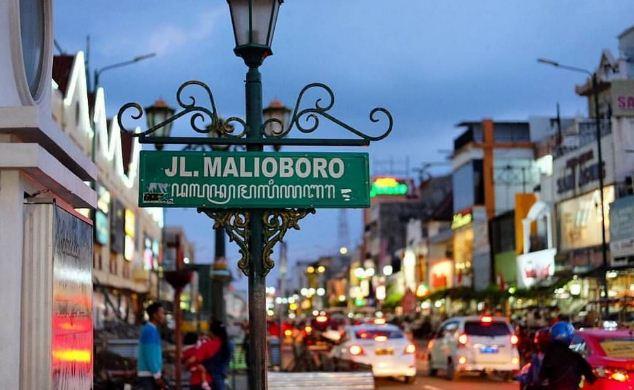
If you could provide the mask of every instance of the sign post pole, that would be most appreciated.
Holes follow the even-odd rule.
[[[300,92],[288,126],[273,118],[263,122],[261,77],[258,69],[263,59],[244,59],[248,66],[245,89],[246,121],[236,117],[220,120],[210,88],[200,81],[188,81],[178,89],[176,99],[183,110],[141,132],[125,126],[122,119],[126,110],[133,110],[132,119],[140,119],[145,112],[139,103],[128,103],[119,109],[118,120],[120,128],[143,143],[158,145],[189,145],[188,149],[195,150],[221,145],[244,145],[247,151],[236,153],[219,153],[194,151],[184,152],[165,151],[141,153],[139,206],[144,207],[194,207],[214,220],[214,229],[223,228],[239,248],[240,256],[238,266],[248,277],[249,328],[248,361],[248,382],[250,390],[267,390],[266,351],[267,346],[265,277],[275,264],[271,258],[275,244],[283,240],[288,229],[299,230],[299,222],[317,207],[344,208],[363,208],[371,205],[368,154],[352,153],[263,153],[264,146],[368,146],[370,142],[385,139],[393,129],[393,118],[389,111],[381,107],[374,108],[369,115],[371,123],[387,122],[387,129],[378,136],[369,135],[343,122],[330,113],[335,101],[334,92],[325,84],[313,83],[304,87]],[[184,115],[190,115],[190,126],[198,133],[218,132],[217,137],[173,137],[152,135]],[[294,127],[303,134],[313,133],[319,126],[321,118],[339,126],[355,138],[330,139],[286,137]],[[194,94],[183,97],[186,89],[196,88],[206,94],[211,107],[199,105]],[[301,106],[308,91],[321,93],[326,97],[318,98],[308,108]],[[211,125],[200,127],[203,119],[211,120]],[[234,123],[242,129],[234,129]]]
[[[267,339],[266,318],[266,273],[263,266],[262,250],[263,244],[263,229],[262,214],[260,210],[252,209],[249,224],[250,233],[249,245],[248,300],[249,322],[249,351],[247,359],[249,373],[248,378],[249,388],[258,390],[267,388],[266,363],[266,343]],[[250,66],[246,76],[245,94],[246,98],[246,105],[247,137],[256,141],[261,141],[262,136],[260,132],[262,125],[262,94],[261,75],[256,66]],[[260,152],[264,149],[260,143],[247,147],[247,153],[255,151]]]

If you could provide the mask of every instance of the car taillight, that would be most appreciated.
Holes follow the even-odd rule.
[[[363,348],[357,345],[353,345],[349,347],[349,351],[351,355],[356,356],[363,355],[364,353],[364,352]]]
[[[416,348],[414,344],[408,344],[404,350],[404,354],[414,354],[416,352]]]
[[[458,338],[458,342],[463,345],[466,345],[468,341],[468,336],[465,334],[460,334]]]
[[[598,367],[594,370],[596,375],[600,377],[605,378],[619,382],[626,382],[629,378],[629,374],[624,370],[610,368]]]
[[[517,345],[519,340],[517,336],[513,334],[510,339],[512,345]]]
[[[626,372],[622,371],[615,371],[608,377],[611,379],[615,381],[621,382],[625,382],[628,380],[629,376]]]
[[[491,323],[492,321],[492,317],[490,316],[482,316],[481,318],[481,322],[484,323]]]

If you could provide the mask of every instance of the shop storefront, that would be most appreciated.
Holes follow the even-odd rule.
[[[455,214],[453,218],[452,229],[454,234],[453,241],[453,252],[455,264],[454,284],[458,287],[472,287],[479,291],[487,288],[489,283],[489,276],[491,271],[490,250],[488,231],[488,222],[485,208],[481,206],[475,206]]]

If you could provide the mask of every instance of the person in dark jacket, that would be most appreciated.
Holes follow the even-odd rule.
[[[596,378],[589,363],[578,353],[570,349],[570,344],[574,334],[574,327],[568,322],[561,321],[552,326],[550,331],[551,335],[551,341],[545,352],[539,377],[547,389],[558,390],[574,390],[579,388],[582,377],[591,384],[596,380]]]

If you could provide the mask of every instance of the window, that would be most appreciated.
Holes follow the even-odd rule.
[[[510,335],[511,331],[509,327],[505,322],[499,321],[488,322],[474,321],[466,321],[465,324],[465,332],[467,335],[478,336],[489,336],[487,337]]]
[[[575,335],[572,342],[571,341],[570,349],[580,354],[584,357],[588,357],[588,349],[587,345],[585,341],[581,336]]]
[[[442,326],[440,330],[439,331],[439,337],[451,336],[455,335],[454,334],[458,328],[458,323],[456,322],[449,322]]]
[[[41,0],[20,0],[20,26],[22,49],[22,53],[25,73],[31,96],[35,99],[40,82],[42,70],[44,53],[44,2]]]
[[[483,165],[482,160],[472,160],[455,170],[452,175],[453,190],[453,208],[454,212],[458,212],[474,205],[484,204],[484,186],[482,173],[483,171]]]

